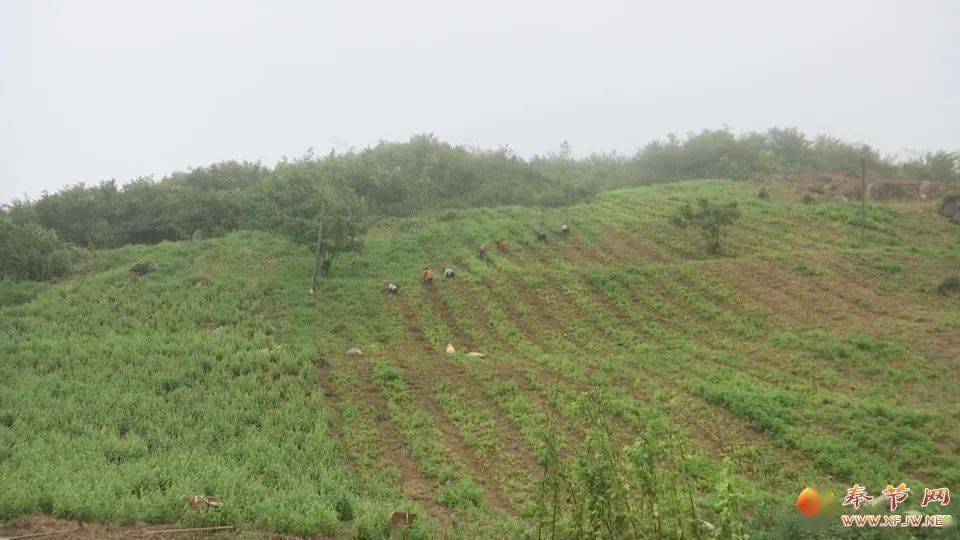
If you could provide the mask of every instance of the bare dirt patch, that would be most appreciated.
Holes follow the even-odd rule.
[[[815,199],[837,201],[859,201],[862,195],[862,179],[857,175],[834,173],[798,173],[789,175],[784,180],[796,188],[812,195]],[[899,201],[924,200],[938,197],[951,189],[950,183],[939,181],[924,181],[901,178],[877,178],[868,176],[868,200],[881,201]]]
[[[356,378],[358,385],[357,392],[349,394],[335,385],[332,380],[333,366],[328,363],[323,363],[318,366],[318,374],[325,396],[337,417],[342,417],[344,405],[353,400],[360,400],[372,414],[364,415],[363,421],[375,426],[374,431],[379,442],[376,446],[376,464],[383,470],[391,466],[399,472],[403,492],[406,497],[419,503],[430,516],[435,519],[442,529],[448,528],[453,518],[448,510],[437,503],[434,496],[435,486],[420,474],[419,464],[406,445],[398,428],[392,421],[385,401],[380,390],[374,382],[371,360],[367,358],[350,358],[335,361],[339,369],[352,372]],[[342,439],[339,425],[334,428],[334,434]]]
[[[960,348],[958,341],[937,331],[935,322],[941,316],[937,309],[923,307],[923,302],[902,293],[880,293],[880,283],[861,272],[855,272],[839,261],[816,261],[831,271],[830,276],[803,276],[776,261],[740,259],[723,261],[704,269],[707,273],[725,282],[745,305],[735,306],[741,311],[752,312],[771,317],[780,325],[801,329],[822,328],[842,333],[853,331],[865,333],[881,339],[898,339],[914,349],[929,354],[950,365],[956,365]]]
[[[442,442],[453,458],[465,466],[470,473],[484,488],[487,504],[515,515],[516,510],[501,488],[501,473],[505,468],[503,456],[499,458],[479,455],[468,446],[460,435],[457,428],[446,416],[434,394],[436,386],[443,382],[452,383],[456,388],[465,390],[470,397],[480,402],[486,402],[486,397],[478,391],[474,382],[464,369],[442,353],[437,353],[421,332],[408,332],[408,343],[391,354],[408,376],[404,378],[416,397],[419,407],[433,418],[442,435]],[[525,447],[521,436],[502,412],[488,403],[487,409],[498,419],[499,437],[505,447],[516,451],[511,457],[518,463],[535,464],[531,451]],[[401,300],[398,304],[408,329],[418,329],[416,318],[406,301]],[[409,361],[413,357],[419,357],[420,361]]]

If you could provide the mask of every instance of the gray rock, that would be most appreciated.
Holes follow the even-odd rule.
[[[130,270],[133,273],[139,276],[141,276],[157,271],[157,266],[154,262],[150,261],[146,261],[135,264]]]
[[[952,297],[956,298],[960,297],[960,276],[951,276],[942,281],[937,288],[937,292],[943,296]]]
[[[960,211],[960,194],[952,194],[954,195],[949,195],[944,198],[939,208],[938,212],[945,218],[953,220]]]

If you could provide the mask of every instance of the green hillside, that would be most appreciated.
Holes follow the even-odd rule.
[[[339,256],[315,297],[306,292],[314,260],[310,248],[267,233],[235,232],[218,239],[129,246],[97,253],[84,272],[52,285],[0,283],[0,520],[37,514],[119,523],[235,524],[246,529],[368,537],[384,536],[390,510],[415,511],[414,536],[534,536],[542,517],[543,474],[540,459],[555,443],[558,459],[573,462],[598,425],[608,427],[615,446],[676,434],[698,519],[722,526],[723,482],[741,497],[739,517],[752,537],[785,537],[801,529],[793,504],[802,487],[822,482],[842,491],[857,481],[877,493],[886,484],[960,487],[960,301],[936,294],[937,284],[960,271],[960,232],[936,214],[934,201],[869,206],[866,234],[861,238],[858,206],[838,203],[798,204],[802,195],[783,184],[769,186],[772,202],[758,201],[756,183],[703,181],[607,191],[588,203],[546,210],[517,207],[446,210],[380,222],[367,236],[364,252]],[[739,203],[744,218],[732,228],[725,257],[707,257],[695,233],[678,231],[667,219],[682,203],[706,196]],[[216,495],[227,503],[218,511],[190,512],[184,494]],[[477,260],[474,246],[501,238],[510,244],[510,255]],[[158,271],[136,279],[127,270],[140,261],[156,261]],[[428,290],[418,284],[423,267],[432,266],[439,279]],[[396,298],[382,293],[388,280],[401,285]],[[447,264],[459,271],[452,281],[438,277]],[[551,232],[545,244],[534,239],[539,229]],[[565,222],[573,228],[568,238],[556,233]],[[349,347],[362,348],[364,356],[346,356]],[[458,354],[443,353],[449,341]]]

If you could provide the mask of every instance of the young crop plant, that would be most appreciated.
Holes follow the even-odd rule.
[[[444,443],[439,429],[429,414],[417,406],[417,398],[404,379],[404,371],[392,361],[385,360],[378,365],[374,376],[377,383],[386,396],[390,413],[401,428],[413,455],[419,460],[423,474],[433,479],[438,483],[437,502],[448,508],[472,513],[483,510],[485,505],[483,488],[470,477],[463,464],[453,458],[449,449]]]
[[[446,382],[437,384],[434,390],[434,394],[445,414],[459,430],[465,443],[479,453],[488,453],[495,449],[498,443],[495,423],[489,412],[477,403],[463,389],[455,389],[451,383]]]
[[[811,277],[821,277],[828,276],[832,273],[828,269],[807,260],[801,259],[797,259],[791,263],[791,268],[804,275]]]

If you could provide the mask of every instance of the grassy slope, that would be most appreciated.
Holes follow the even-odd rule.
[[[932,487],[960,485],[960,397],[958,385],[960,306],[932,292],[942,278],[960,269],[960,235],[925,204],[870,208],[866,244],[852,224],[860,209],[846,205],[798,205],[788,188],[774,189],[774,204],[754,200],[755,187],[743,183],[697,182],[610,192],[590,204],[543,212],[524,208],[470,210],[387,223],[371,233],[365,253],[340,259],[316,299],[305,294],[312,261],[309,249],[266,234],[238,233],[222,239],[119,249],[99,254],[90,273],[54,286],[4,290],[0,324],[0,519],[37,512],[99,520],[237,524],[283,531],[377,535],[392,508],[422,514],[416,532],[508,535],[522,530],[536,498],[537,450],[545,431],[555,432],[572,453],[583,431],[582,402],[605,415],[625,442],[653,421],[678,425],[687,437],[705,509],[722,455],[731,457],[755,527],[783,532],[794,494],[811,482],[865,483],[873,490],[902,480]],[[665,218],[683,200],[706,195],[742,201],[744,221],[733,233],[727,258],[701,258],[696,237],[676,234]],[[457,266],[461,276],[425,292],[416,284],[422,266]],[[229,502],[222,512],[191,514],[180,496],[186,493],[215,495]],[[511,242],[512,255],[483,264],[472,256],[475,245],[498,237]],[[570,238],[534,243],[534,229],[557,230],[566,221],[574,227]],[[440,353],[447,341],[490,355],[481,361]],[[161,270],[136,281],[125,270],[143,259],[156,260]],[[388,279],[401,284],[401,296],[387,299],[379,291]],[[362,359],[342,355],[349,345],[368,351]]]

